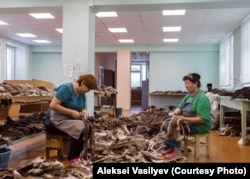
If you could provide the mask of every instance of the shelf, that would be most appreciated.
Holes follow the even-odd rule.
[[[187,94],[182,93],[184,94],[174,93],[150,93],[151,96],[184,96]]]
[[[113,92],[95,92],[97,91],[94,92],[95,96],[102,97],[111,97],[117,94]]]
[[[33,103],[37,102],[48,101],[52,100],[53,96],[13,96],[12,99],[12,103]]]
[[[115,112],[116,100],[115,102],[116,94],[118,93],[114,92],[103,92],[95,91],[95,97],[102,98],[110,98],[112,103],[112,105],[111,105],[107,108],[104,107],[106,106],[98,106],[98,108],[104,112],[104,111],[108,111],[112,110],[112,114],[110,115],[115,116]],[[99,112],[101,111],[95,110],[95,112]]]

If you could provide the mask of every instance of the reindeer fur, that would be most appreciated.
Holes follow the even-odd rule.
[[[175,141],[180,139],[181,135],[180,132],[179,121],[178,116],[175,116],[175,115],[170,119],[167,132],[166,137],[167,140],[175,140]]]
[[[84,143],[83,144],[83,149],[81,153],[80,154],[80,158],[83,159],[87,159],[88,156],[87,155],[89,151],[89,149],[91,150],[93,146],[93,130],[91,122],[86,118],[84,120],[83,118],[84,125],[85,127],[83,133],[83,139],[82,139]]]
[[[179,116],[175,115],[170,119],[167,132],[166,137],[167,140],[178,141],[182,140],[183,136],[186,137],[190,134],[190,129],[188,123],[184,121],[180,122],[179,120]]]

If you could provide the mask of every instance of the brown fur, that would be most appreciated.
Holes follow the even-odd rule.
[[[179,120],[177,115],[176,117],[175,114],[170,120],[167,133],[166,135],[166,139],[169,140],[179,140],[181,136],[179,124]]]
[[[83,142],[84,140],[83,146],[83,150],[80,154],[80,158],[83,159],[87,159],[87,155],[90,149],[90,152],[93,146],[93,131],[91,122],[87,119],[83,119],[83,120],[85,127],[83,134]]]

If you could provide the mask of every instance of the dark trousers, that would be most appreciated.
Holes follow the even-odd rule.
[[[83,149],[83,145],[84,143],[82,139],[83,139],[83,133],[82,133],[79,138],[80,139],[76,139],[72,137],[70,137],[71,139],[69,151],[68,156],[68,160],[71,160],[75,158],[79,158],[80,154]],[[52,125],[45,125],[45,128],[48,133],[58,135],[68,135],[68,134],[58,129]]]

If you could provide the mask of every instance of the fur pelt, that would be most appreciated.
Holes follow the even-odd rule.
[[[178,116],[175,116],[175,115],[170,119],[167,132],[166,137],[167,140],[179,140],[181,139],[181,135],[180,131],[179,122]]]
[[[179,141],[183,139],[183,137],[188,136],[190,134],[190,130],[187,122],[180,122],[179,120],[179,116],[175,115],[170,119],[167,132],[166,137],[167,140]]]
[[[91,122],[86,118],[84,119],[83,120],[85,128],[83,134],[83,139],[82,139],[84,143],[83,144],[83,149],[81,153],[80,154],[80,158],[83,159],[87,159],[88,157],[88,152],[92,152],[91,151],[93,147],[93,130]]]

